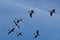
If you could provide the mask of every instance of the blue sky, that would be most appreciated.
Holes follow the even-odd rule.
[[[0,40],[60,40],[60,0],[0,0]],[[14,27],[13,25],[13,21],[15,18],[19,18],[20,17],[24,20],[20,23],[19,24],[20,28],[19,30],[15,29],[15,31],[9,35],[8,34],[8,30]],[[55,14],[54,13],[52,17],[50,16],[48,11],[51,9],[52,9],[55,8],[56,9],[56,13]],[[34,32],[38,29],[40,33],[40,36],[38,38],[34,39]],[[32,9],[33,9],[35,13],[32,18],[29,17],[29,13],[27,11],[31,10]],[[20,37],[18,37],[16,33],[20,31],[20,30],[24,33],[21,34],[24,34]]]

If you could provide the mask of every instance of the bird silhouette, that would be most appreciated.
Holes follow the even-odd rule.
[[[37,38],[39,35],[39,30],[37,30],[35,34],[34,38]]]
[[[22,32],[18,32],[17,35],[18,36],[22,36]]]
[[[34,10],[28,11],[30,14],[29,14],[32,19],[32,14],[34,14]]]
[[[55,13],[56,13],[55,10],[56,9],[53,9],[48,12],[50,12],[50,16],[52,16],[54,12]]]

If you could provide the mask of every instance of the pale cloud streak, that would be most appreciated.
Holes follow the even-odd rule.
[[[11,9],[15,7],[15,9],[18,8],[21,10],[22,9],[26,11],[33,9],[35,11],[36,14],[35,14],[35,17],[33,19],[34,21],[39,23],[39,21],[46,24],[54,24],[53,22],[54,22],[54,21],[52,22],[50,21],[50,19],[52,20],[52,19],[51,19],[52,17],[47,16],[49,15],[49,12],[43,9],[35,8],[36,7],[28,6],[29,5],[23,4],[23,3],[19,3],[19,2],[13,1],[11,0],[11,1],[0,1],[0,3],[2,3],[3,4],[4,3],[4,4],[8,4],[9,5],[10,4],[10,7]],[[56,14],[55,14],[55,16],[53,17],[53,20],[58,21],[54,23],[60,23],[58,22],[60,19],[59,18],[60,16]],[[7,8],[7,6],[6,5],[5,6],[3,5],[3,7]],[[36,20],[35,18],[37,18]],[[36,17],[36,16],[38,16]],[[46,17],[44,18],[44,17]],[[11,7],[12,7],[12,8]],[[58,19],[58,20],[57,19]],[[47,23],[46,23],[47,22]]]

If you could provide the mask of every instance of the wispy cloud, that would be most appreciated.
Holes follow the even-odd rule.
[[[49,25],[54,25],[52,24],[57,25],[60,24],[59,23],[59,19],[60,21],[59,17],[60,17],[58,14],[54,14],[54,16],[53,17],[47,16],[50,15],[48,11],[43,9],[36,8],[31,6],[28,6],[28,5],[16,2],[17,7],[20,8],[21,8],[27,11],[33,9],[35,12],[37,16],[38,14],[38,18],[35,16],[33,20],[36,20],[34,21],[39,23],[39,21]],[[57,24],[57,23],[58,23],[58,24]]]
[[[13,10],[17,8],[19,8],[21,10],[21,9],[24,9],[26,11],[33,9],[35,11],[36,14],[33,20],[35,20],[37,22],[41,20],[43,23],[46,23],[47,20],[47,24],[52,23],[52,22],[49,22],[50,19],[51,19],[51,17],[48,17],[49,13],[47,10],[41,9],[40,8],[35,8],[36,7],[28,6],[29,5],[23,4],[23,3],[19,3],[20,2],[12,1],[12,0],[9,1],[9,0],[8,1],[5,0],[5,1],[4,0],[0,0],[1,6],[5,8],[10,8],[12,10],[12,8],[14,8]],[[55,19],[57,21],[57,19],[60,20],[59,18],[60,16],[56,14],[55,14],[55,17],[53,19]],[[2,5],[2,4],[5,4],[5,5]],[[37,18],[36,20],[35,18]],[[39,18],[41,18],[40,20]],[[36,16],[38,16],[36,17]],[[37,18],[38,17],[38,18]],[[45,17],[45,18],[44,17]],[[43,19],[44,18],[44,19]],[[38,20],[37,20],[38,19]],[[45,19],[45,20],[44,20]]]

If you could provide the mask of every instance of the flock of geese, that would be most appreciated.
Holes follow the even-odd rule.
[[[16,26],[17,29],[19,29],[20,28],[18,24],[19,22],[23,21],[22,18],[17,18],[13,21],[14,23],[13,27],[14,26],[15,26],[14,28],[10,29],[8,33],[8,35],[12,32],[14,32]],[[34,38],[36,38],[40,35],[39,30],[36,30],[35,34],[34,32]],[[28,11],[30,18],[32,18],[33,13],[34,15],[34,10],[29,10],[31,11]],[[55,9],[51,9],[53,10],[49,10],[50,14],[50,16],[53,16],[53,13],[57,13],[55,11]],[[22,32],[18,32],[17,35],[18,36],[22,36]]]

